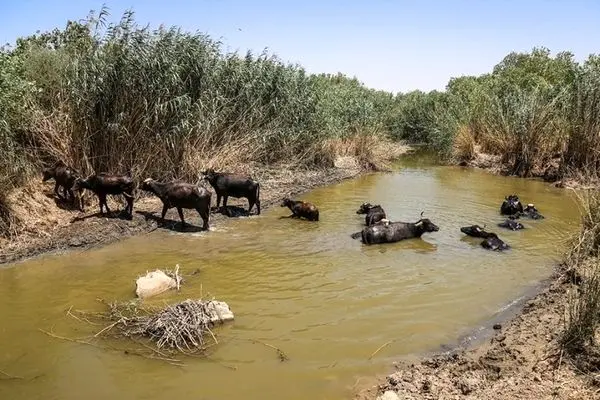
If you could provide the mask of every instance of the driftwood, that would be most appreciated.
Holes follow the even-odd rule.
[[[234,318],[233,314],[226,303],[213,300],[196,300],[188,299],[182,302],[162,308],[141,306],[137,301],[122,303],[105,303],[109,311],[102,313],[88,313],[81,311],[73,311],[71,307],[66,313],[79,321],[102,326],[90,339],[109,337],[118,338],[126,338],[161,357],[167,358],[176,353],[191,354],[202,353],[218,342],[211,329],[216,323],[228,321]],[[96,345],[86,339],[85,344]],[[82,340],[72,340],[81,343]]]

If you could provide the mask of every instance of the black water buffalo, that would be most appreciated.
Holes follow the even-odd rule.
[[[84,188],[93,192],[99,197],[100,214],[104,215],[103,205],[107,213],[110,213],[106,200],[107,195],[116,195],[121,194],[125,197],[127,204],[126,211],[132,219],[135,185],[131,175],[115,175],[102,172],[98,174],[93,174],[84,179],[77,178],[73,186],[73,191],[77,191],[81,192]],[[83,201],[80,208],[83,212]]]
[[[368,226],[372,225],[381,220],[387,218],[386,214],[383,208],[379,205],[372,205],[369,203],[363,203],[356,212],[356,214],[366,214],[365,219],[365,225]]]
[[[518,214],[523,212],[523,207],[517,195],[510,195],[505,197],[500,209],[500,213],[503,215],[513,215]]]
[[[480,244],[483,248],[491,250],[496,250],[500,251],[509,249],[509,246],[498,237],[496,233],[488,232],[483,228],[477,225],[470,226],[460,227],[461,232],[469,236],[480,238],[484,239]]]
[[[465,234],[472,237],[483,238],[487,237],[489,233],[485,231],[485,224],[483,228],[478,225],[470,225],[472,226],[468,226],[462,227],[461,226],[460,231]]]
[[[176,207],[183,227],[187,226],[183,214],[183,209],[195,209],[199,214],[203,221],[202,229],[209,230],[209,222],[211,194],[208,190],[200,186],[179,181],[175,181],[162,183],[147,177],[143,182],[141,186],[142,190],[150,192],[160,198],[163,204],[161,219],[164,220],[167,211],[171,208]]]
[[[248,199],[249,205],[248,214],[256,203],[257,215],[260,215],[260,184],[248,177],[243,176],[230,173],[217,173],[212,169],[208,169],[203,172],[204,177],[215,190],[217,197],[217,210],[222,196],[223,198],[223,208],[227,214],[227,201],[228,197],[240,198],[244,198]]]
[[[513,219],[506,219],[504,222],[498,223],[498,226],[504,228],[509,229],[514,231],[524,229],[524,227],[520,222],[516,221]]]
[[[503,241],[495,234],[495,233],[491,232],[487,234],[489,235],[479,244],[484,248],[490,250],[497,251],[501,251],[510,249],[510,246]]]
[[[42,182],[45,182],[51,179],[55,180],[54,192],[59,199],[63,198],[67,200],[75,201],[75,196],[72,188],[75,181],[80,175],[78,171],[68,166],[63,161],[59,161],[51,167],[43,169],[43,175]],[[59,192],[59,188],[62,187],[63,196]]]
[[[384,220],[370,226],[365,227],[361,232],[352,234],[351,237],[357,239],[360,237],[362,242],[369,245],[372,244],[391,243],[412,238],[420,238],[425,232],[435,232],[439,231],[439,227],[437,226],[428,219],[421,218],[416,223],[398,222],[392,222]]]
[[[541,214],[539,212],[535,206],[531,203],[529,203],[525,208],[522,213],[522,215],[532,219],[544,219],[545,217]]]
[[[292,212],[291,218],[304,218],[310,221],[319,221],[319,210],[315,205],[308,202],[297,200],[293,200],[287,197],[282,200],[281,207],[288,207]]]

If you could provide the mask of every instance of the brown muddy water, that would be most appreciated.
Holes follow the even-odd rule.
[[[487,322],[529,287],[548,275],[565,244],[565,239],[578,228],[578,209],[570,193],[539,182],[494,176],[479,170],[436,166],[415,157],[405,157],[394,173],[369,175],[310,192],[301,198],[315,202],[321,210],[319,223],[278,218],[289,213],[278,207],[264,212],[260,217],[234,219],[208,233],[185,234],[163,231],[127,239],[100,249],[38,259],[0,269],[0,370],[27,379],[0,380],[0,399],[231,399],[348,399],[360,378],[388,372],[397,357],[430,351]],[[220,343],[209,360],[186,359],[184,368],[48,337],[37,329],[52,330],[59,335],[73,338],[88,336],[99,329],[65,316],[68,309],[103,310],[96,298],[125,301],[133,298],[136,277],[155,267],[173,268],[178,262],[185,274],[199,268],[200,272],[188,278],[180,293],[163,294],[152,302],[171,302],[190,297],[211,296],[229,303],[237,320],[215,329]],[[381,204],[393,220],[416,221],[421,211],[441,228],[438,232],[424,235],[422,239],[368,247],[350,238],[351,233],[360,230],[365,217],[354,213],[363,200]],[[539,221],[525,220],[526,231],[508,232],[495,227],[502,198],[509,193],[518,193],[524,202],[534,202],[547,219]],[[486,225],[514,247],[507,253],[492,253],[481,248],[477,239],[465,238],[458,228],[472,224]],[[253,340],[279,347],[290,359],[282,363],[274,350]],[[391,341],[371,359],[377,348]]]

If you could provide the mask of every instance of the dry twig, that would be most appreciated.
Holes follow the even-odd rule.
[[[24,379],[24,377],[12,375],[1,370],[0,371],[0,375],[6,377],[2,379]]]

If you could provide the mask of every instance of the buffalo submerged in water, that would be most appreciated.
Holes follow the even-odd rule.
[[[373,205],[369,203],[363,203],[356,212],[356,214],[366,214],[365,219],[365,225],[370,226],[378,222],[387,218],[386,214],[383,208],[379,205]]]
[[[355,239],[360,238],[363,244],[373,244],[392,243],[407,239],[415,238],[419,238],[425,233],[435,232],[439,231],[439,227],[426,218],[422,218],[415,223],[403,222],[394,222],[384,219],[373,225],[366,227],[360,232],[355,233],[350,236]]]
[[[469,236],[484,239],[480,244],[483,248],[490,250],[497,251],[501,251],[510,249],[510,246],[497,236],[497,234],[493,232],[489,232],[485,231],[485,224],[483,228],[478,225],[472,225],[459,228],[461,232]]]

